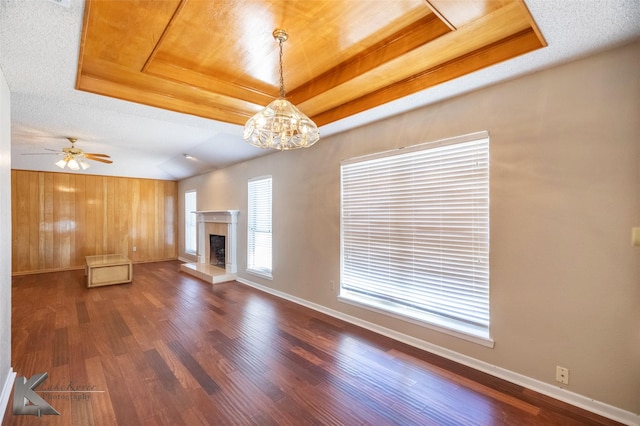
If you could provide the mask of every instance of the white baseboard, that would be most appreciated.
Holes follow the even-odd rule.
[[[0,394],[0,424],[2,424],[4,415],[6,411],[6,407],[7,407],[12,389],[15,381],[16,373],[10,368],[4,384],[2,387],[2,391]]]
[[[631,426],[640,426],[640,415],[619,408],[558,387],[453,351],[416,338],[334,310],[238,277],[238,282],[328,315],[369,330],[401,342],[437,355],[529,389],[561,401],[622,423]]]

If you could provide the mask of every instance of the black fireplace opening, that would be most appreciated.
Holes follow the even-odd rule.
[[[216,235],[210,234],[210,265],[226,268],[225,253],[225,236],[221,235]]]

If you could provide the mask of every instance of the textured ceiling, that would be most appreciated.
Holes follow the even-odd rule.
[[[241,126],[160,109],[75,90],[84,3],[79,0],[68,0],[68,8],[53,1],[3,0],[0,4],[0,65],[11,90],[12,120],[12,167],[19,169],[61,171],[53,165],[55,157],[20,154],[42,152],[46,148],[55,149],[67,146],[66,136],[78,137],[78,146],[90,152],[104,152],[110,154],[115,163],[111,165],[93,163],[87,172],[97,174],[168,179],[179,179],[269,153],[246,144],[240,137]],[[640,37],[640,4],[635,0],[562,0],[525,0],[526,4],[547,43],[547,47],[433,87],[323,126],[320,130],[323,137],[491,84],[548,67]],[[182,153],[190,153],[196,160],[187,160]]]

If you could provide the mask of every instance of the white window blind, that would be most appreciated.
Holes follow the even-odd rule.
[[[270,176],[250,179],[248,185],[248,242],[247,265],[248,271],[271,278],[272,264],[272,178]]]
[[[489,339],[489,142],[486,131],[434,143],[343,161],[341,166],[342,180],[342,243],[341,298],[391,313],[483,339]]]
[[[184,205],[185,229],[185,252],[195,254],[197,250],[197,243],[196,214],[192,212],[197,211],[196,205],[197,195],[196,191],[185,192]]]

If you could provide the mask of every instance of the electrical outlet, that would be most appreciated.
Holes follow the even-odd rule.
[[[335,283],[332,279],[331,281],[329,281],[331,289],[334,290],[335,290]]]
[[[569,369],[564,367],[558,366],[556,368],[556,381],[560,382],[564,384],[569,384]]]
[[[640,227],[635,227],[633,228],[632,229],[632,243],[635,247],[636,246],[640,247]]]
[[[133,252],[136,252],[137,251],[137,247],[135,246],[133,246],[132,249]]]

